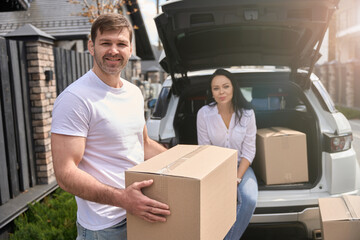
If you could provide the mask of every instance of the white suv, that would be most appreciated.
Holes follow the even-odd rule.
[[[307,1],[285,0],[250,1],[240,0],[185,0],[183,1],[168,1],[162,7],[163,13],[155,18],[156,23],[166,56],[161,62],[162,66],[171,76],[164,82],[153,113],[147,121],[148,134],[153,139],[171,147],[177,144],[197,144],[196,125],[196,113],[206,102],[206,93],[209,77],[215,69],[221,67],[233,72],[245,97],[254,105],[257,129],[277,126],[290,128],[306,134],[309,181],[304,183],[272,185],[267,185],[258,179],[259,189],[259,196],[255,213],[247,230],[242,239],[321,239],[318,199],[325,197],[336,197],[346,194],[358,194],[360,190],[360,170],[352,144],[352,134],[349,122],[335,107],[319,79],[312,72],[313,67],[319,56],[319,49],[330,18],[337,4],[337,0],[317,0]]]

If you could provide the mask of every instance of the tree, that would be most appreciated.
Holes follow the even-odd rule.
[[[83,12],[78,13],[79,16],[83,16],[88,18],[90,23],[93,23],[98,16],[105,13],[110,13],[115,12],[119,13],[124,14],[123,10],[123,6],[124,4],[130,6],[131,6],[133,1],[131,0],[68,0],[69,3],[74,4],[79,4],[83,6],[82,11]],[[126,12],[128,15],[138,11],[139,10],[135,8],[134,7],[133,12]],[[137,26],[133,26],[134,29],[137,29]]]

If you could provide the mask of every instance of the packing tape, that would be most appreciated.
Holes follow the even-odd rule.
[[[347,213],[348,216],[352,216],[351,217],[352,220],[356,220],[360,219],[360,216],[357,216],[357,215],[354,209],[353,208],[352,204],[351,204],[348,196],[347,195],[343,195],[345,196],[342,196],[342,198],[348,210]]]
[[[280,133],[284,136],[288,136],[291,134],[283,132],[283,130],[281,129],[276,128],[278,127],[270,127],[268,128],[277,133]]]
[[[181,157],[157,171],[158,174],[162,174],[162,175],[170,173],[171,171],[175,169],[183,163],[194,156],[196,154],[202,151],[208,147],[208,145],[200,145],[194,150]]]

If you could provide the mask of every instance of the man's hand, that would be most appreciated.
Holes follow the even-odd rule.
[[[131,214],[139,217],[146,221],[154,223],[155,222],[166,222],[166,216],[170,215],[169,206],[165,204],[149,198],[142,194],[141,189],[145,187],[149,187],[153,182],[153,180],[146,180],[148,181],[136,182],[129,186],[125,190],[125,197],[123,203],[123,208],[127,210],[127,212]]]

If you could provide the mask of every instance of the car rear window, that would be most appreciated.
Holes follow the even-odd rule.
[[[156,104],[155,109],[152,115],[152,118],[159,119],[163,118],[166,114],[170,98],[169,99],[170,88],[168,87],[163,87],[161,91],[157,100]]]
[[[290,91],[288,87],[273,86],[265,85],[260,86],[248,87],[240,87],[241,92],[246,100],[251,103],[255,110],[273,110],[294,109],[299,105],[303,105],[303,103],[294,93],[294,91]]]

